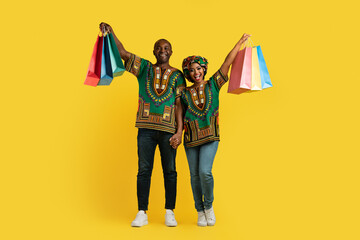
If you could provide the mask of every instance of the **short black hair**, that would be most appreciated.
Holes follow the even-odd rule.
[[[158,42],[163,41],[167,42],[170,46],[171,50],[172,50],[172,45],[171,44],[168,40],[164,39],[160,39],[156,41],[154,45],[154,49],[156,49],[156,46],[160,43]]]

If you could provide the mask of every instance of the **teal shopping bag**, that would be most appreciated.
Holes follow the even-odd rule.
[[[260,74],[262,89],[268,88],[273,86],[271,82],[269,74],[264,58],[262,51],[260,46],[256,46],[257,50],[259,66]]]
[[[108,38],[110,38],[106,35],[104,36],[103,47],[102,57],[101,70],[101,77],[99,82],[98,85],[110,85],[111,82],[113,78],[113,72],[111,63],[110,52],[110,48]]]
[[[112,63],[113,75],[115,77],[120,76],[124,73],[125,69],[119,51],[117,47],[113,36],[111,32],[109,35],[108,41],[109,40],[110,51],[111,63]]]

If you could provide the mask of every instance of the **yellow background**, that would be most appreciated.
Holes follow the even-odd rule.
[[[0,239],[255,239],[359,239],[359,96],[359,66],[358,6],[352,1],[238,1],[234,0],[212,1],[64,1],[59,2],[45,1],[7,1],[2,4],[0,17],[2,26],[1,45],[1,94],[0,231]],[[150,195],[149,225],[139,229],[130,228],[130,224],[137,212],[136,189],[137,158],[135,118],[137,106],[138,86],[135,77],[128,73],[114,80],[110,87],[91,87],[83,85],[100,21],[110,23],[128,51],[155,62],[152,50],[154,42],[160,38],[167,38],[173,45],[172,66],[180,68],[183,57],[195,54],[205,56],[209,61],[209,76],[219,68],[227,54],[244,32],[252,34],[254,43],[261,45],[274,87],[257,93],[232,95],[222,90],[220,97],[220,118],[221,140],[214,165],[216,227],[197,228],[186,158],[183,147],[179,149],[177,158],[178,188],[176,215],[179,225],[175,228],[164,227],[164,193],[159,151],[156,155]]]

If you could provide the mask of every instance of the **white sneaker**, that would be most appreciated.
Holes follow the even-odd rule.
[[[169,209],[166,209],[165,218],[165,225],[169,227],[173,227],[177,226],[177,221],[175,219],[175,215],[173,211]]]
[[[197,225],[199,226],[203,226],[201,227],[207,226],[207,220],[206,222],[205,212],[203,211],[199,212],[198,213],[198,218]]]
[[[205,215],[208,227],[209,226],[214,226],[216,221],[215,215],[214,212],[213,207],[209,208],[211,209],[205,209]]]
[[[140,227],[148,224],[148,218],[146,213],[144,212],[146,211],[140,210],[137,214],[135,219],[136,220],[132,221],[131,226],[134,227]]]

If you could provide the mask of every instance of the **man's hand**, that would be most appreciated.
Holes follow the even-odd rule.
[[[109,33],[113,33],[113,29],[112,28],[109,24],[102,22],[102,24],[101,22],[99,26],[100,30],[101,32],[102,30],[102,33],[108,32]]]
[[[131,54],[130,52],[126,51],[126,50],[123,45],[117,37],[114,32],[112,28],[109,24],[102,22],[101,22],[99,26],[100,31],[104,34],[107,33],[112,33],[113,37],[114,37],[115,43],[117,47],[121,57],[124,61],[126,61],[130,58]]]
[[[177,148],[181,143],[181,141],[182,133],[177,133],[173,135],[169,140],[171,146],[175,149],[177,149]]]

